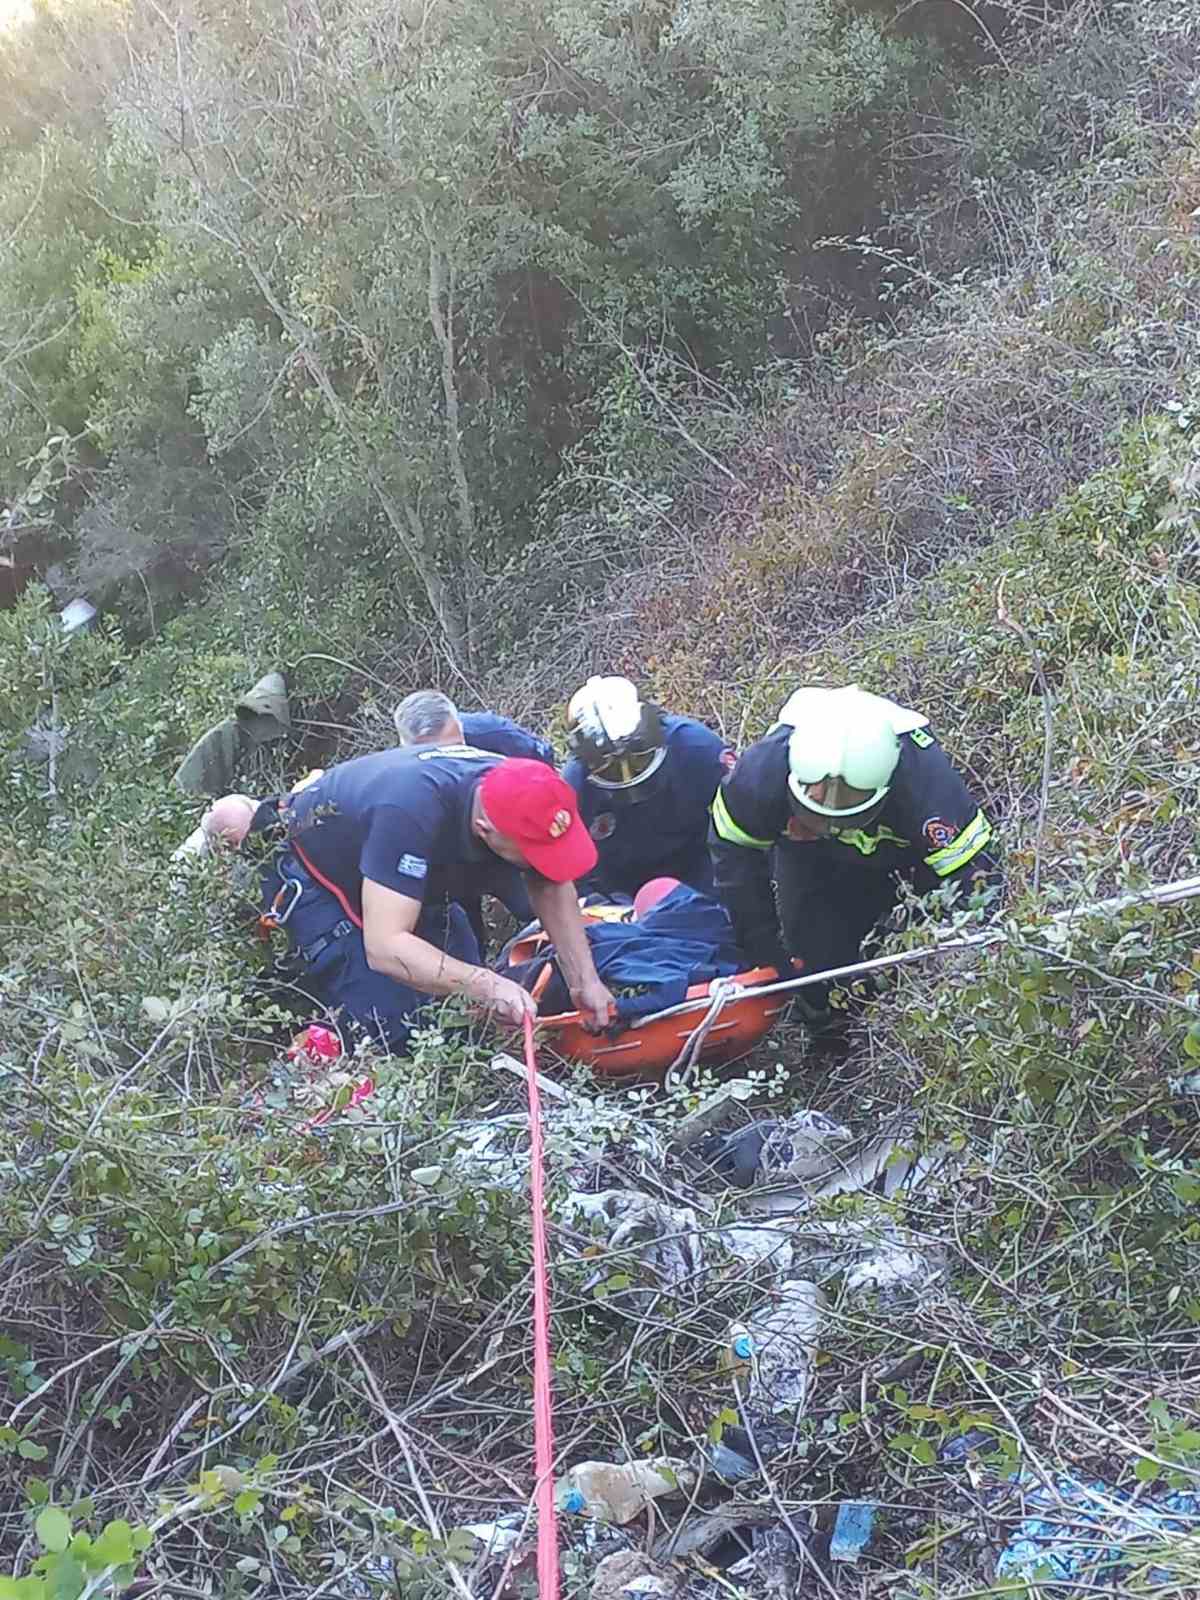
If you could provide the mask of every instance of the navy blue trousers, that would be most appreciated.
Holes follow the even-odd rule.
[[[387,975],[374,971],[367,962],[362,930],[348,918],[335,896],[312,878],[293,854],[284,850],[264,878],[264,906],[271,906],[280,887],[289,879],[301,888],[286,891],[280,909],[296,898],[285,925],[297,970],[296,986],[334,1015],[334,1019],[393,1051],[404,1049],[413,1028],[421,1026],[420,1010],[434,1002],[435,998]],[[474,965],[481,964],[480,947],[463,907],[453,901],[426,905],[413,932],[455,959]]]

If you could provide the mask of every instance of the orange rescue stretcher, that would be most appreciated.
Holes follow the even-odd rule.
[[[755,986],[775,984],[779,976],[773,967],[757,967],[713,982],[690,985],[684,1003],[630,1024],[615,1036],[587,1032],[577,1010],[538,1019],[537,1028],[546,1045],[559,1055],[588,1064],[599,1079],[626,1084],[647,1080],[662,1080],[706,1020],[718,985],[736,986],[733,996],[721,1006],[694,1052],[693,1061],[710,1065],[734,1062],[758,1045],[790,1001],[788,993],[753,993]],[[517,940],[508,951],[509,966],[533,959],[548,937],[540,928]],[[628,908],[597,906],[580,908],[585,921],[620,920]],[[537,1000],[550,981],[552,969],[548,963],[532,989]]]

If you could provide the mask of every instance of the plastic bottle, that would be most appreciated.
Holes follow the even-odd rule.
[[[673,1458],[660,1458],[652,1461],[624,1463],[584,1462],[570,1468],[554,1486],[557,1509],[568,1514],[589,1516],[609,1523],[626,1524],[639,1515],[652,1500],[664,1495],[689,1493],[696,1483],[696,1473],[683,1461]]]
[[[743,1388],[748,1381],[752,1370],[754,1353],[754,1339],[750,1330],[744,1323],[734,1322],[729,1325],[725,1344],[721,1352],[721,1366],[732,1374],[736,1387]]]
[[[772,1302],[754,1311],[744,1328],[751,1341],[752,1360],[748,1380],[750,1398],[773,1414],[784,1411],[798,1417],[805,1410],[811,1381],[812,1365],[828,1301],[817,1285],[810,1280],[792,1279],[781,1283]]]

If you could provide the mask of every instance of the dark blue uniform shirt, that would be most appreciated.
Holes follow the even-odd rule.
[[[579,886],[581,892],[635,894],[644,882],[661,875],[674,876],[699,891],[712,890],[711,864],[707,844],[710,805],[733,756],[721,738],[702,723],[683,716],[667,715],[662,720],[667,740],[667,756],[657,771],[642,784],[626,790],[608,790],[590,780],[585,765],[573,757],[562,774],[579,796],[581,816],[598,848],[598,866]]]
[[[459,719],[467,746],[508,757],[538,760],[551,766],[555,766],[555,756],[552,746],[545,740],[506,717],[485,711],[461,713]]]
[[[281,815],[289,838],[300,848],[313,868],[339,890],[356,916],[361,917],[362,884],[364,877],[420,902],[458,900],[488,892],[505,901],[525,897],[520,871],[492,853],[471,830],[471,810],[476,787],[500,757],[465,747],[409,747],[386,750],[338,764],[288,800]]]

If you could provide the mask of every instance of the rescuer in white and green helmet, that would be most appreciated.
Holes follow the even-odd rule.
[[[791,695],[768,734],[742,754],[714,797],[710,841],[716,887],[734,921],[740,947],[752,961],[787,971],[795,958],[811,973],[848,965],[859,959],[863,938],[896,906],[902,877],[920,894],[949,885],[969,892],[998,884],[999,871],[991,851],[992,827],[928,728],[928,718],[852,685],[838,689],[805,687]],[[804,1012],[818,1025],[829,1022],[829,991],[819,984],[802,992]]]

